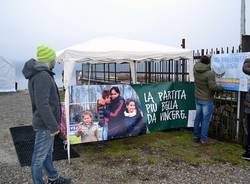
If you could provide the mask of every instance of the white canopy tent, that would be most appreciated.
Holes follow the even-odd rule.
[[[81,44],[79,44],[69,47],[57,52],[57,56],[56,62],[64,64],[64,85],[66,90],[65,93],[65,103],[67,130],[68,155],[70,160],[69,149],[70,144],[69,141],[69,96],[68,87],[71,83],[72,75],[73,68],[75,63],[88,63],[93,64],[98,63],[122,63],[126,62],[129,63],[131,71],[132,82],[136,84],[136,68],[138,62],[152,61],[157,61],[175,59],[188,59],[189,80],[193,82],[193,54],[192,50],[177,48],[148,42],[110,37],[106,37],[99,39],[94,39]]]
[[[15,68],[14,64],[9,61],[8,61],[1,56],[0,57],[0,92],[16,92],[15,85]]]

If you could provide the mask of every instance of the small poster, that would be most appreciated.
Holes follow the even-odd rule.
[[[239,91],[247,91],[250,87],[250,76],[246,75],[243,71],[242,69],[245,59],[250,57],[250,53],[248,52],[244,52],[246,53],[229,54],[225,54],[213,55],[211,59],[211,67],[214,72],[215,72],[216,76],[216,81],[217,85],[222,86],[226,89],[228,90]]]

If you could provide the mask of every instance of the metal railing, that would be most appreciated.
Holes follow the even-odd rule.
[[[237,142],[244,145],[246,142],[246,137],[247,133],[244,110],[244,106],[242,105],[240,109],[239,128],[238,133],[236,133],[237,111],[237,104],[238,92],[232,91],[225,91],[222,93],[216,93],[214,102],[215,108],[209,131],[209,135],[218,139],[232,141]],[[138,64],[137,69],[137,81],[141,83],[146,83],[165,82],[174,81],[179,82],[188,81],[189,77],[187,66],[187,60],[163,60],[159,62],[149,61]],[[118,64],[115,63],[111,64],[93,64],[95,65],[83,64],[81,71],[82,75],[78,77],[80,78],[79,84],[86,84],[89,82],[92,84],[104,84],[131,83],[131,73],[130,69],[129,64]],[[231,47],[233,48],[225,47],[227,48],[205,49],[198,50],[193,52],[194,56],[194,62],[200,59],[200,56],[205,55],[219,54],[228,53],[236,53],[241,52],[241,47]],[[245,93],[241,93],[241,104],[243,104]]]

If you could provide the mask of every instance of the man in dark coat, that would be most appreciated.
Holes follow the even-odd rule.
[[[247,116],[247,133],[248,131],[247,140],[247,144],[245,148],[246,151],[245,152],[242,156],[242,159],[247,160],[249,160],[250,162],[250,91],[248,91],[248,92],[245,99],[245,112]],[[247,58],[244,63],[243,66],[243,72],[248,75],[250,75],[250,58]]]
[[[28,78],[28,86],[32,107],[33,118],[32,119],[32,125],[35,132],[35,140],[34,149],[32,157],[32,163],[31,167],[32,173],[32,177],[34,184],[45,184],[43,177],[43,169],[45,170],[48,176],[48,184],[69,184],[72,180],[69,178],[65,178],[60,176],[57,171],[54,167],[53,163],[52,156],[54,141],[54,137],[59,133],[60,127],[60,105],[58,89],[54,80],[53,76],[55,75],[52,71],[53,67],[54,69],[56,54],[52,49],[45,45],[42,45],[37,48],[37,60],[31,59],[25,63],[24,67],[22,72],[27,80]]]

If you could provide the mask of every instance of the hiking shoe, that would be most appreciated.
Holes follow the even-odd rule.
[[[56,178],[58,179],[51,181],[53,180],[48,179],[48,184],[70,184],[71,182],[71,178],[68,178],[59,176],[59,178]]]
[[[195,138],[193,139],[195,143],[199,143],[200,142],[200,138]]]
[[[201,140],[201,144],[204,145],[213,145],[217,143],[218,142],[214,139],[209,138],[206,140]]]
[[[242,157],[242,159],[250,161],[250,154],[246,152],[243,154],[242,155],[241,159]]]

